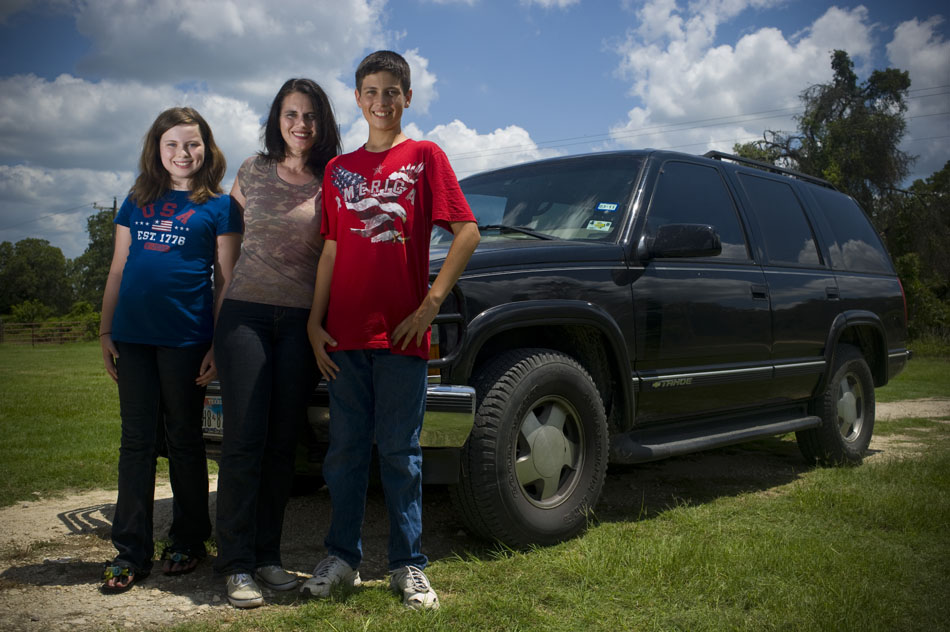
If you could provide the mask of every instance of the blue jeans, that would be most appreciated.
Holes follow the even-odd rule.
[[[118,552],[116,560],[137,570],[147,572],[151,569],[154,552],[153,531],[154,488],[158,437],[164,432],[168,452],[170,481],[173,493],[173,519],[169,534],[173,549],[198,556],[205,555],[204,541],[210,536],[211,530],[208,508],[208,479],[206,455],[201,431],[204,388],[195,384],[202,360],[210,345],[202,344],[175,348],[116,341],[119,400],[122,423],[118,475],[118,494],[112,528],[112,541]]]
[[[334,351],[330,356],[340,369],[337,378],[329,383],[330,407],[330,445],[322,470],[331,496],[332,518],[325,544],[329,554],[338,557],[355,569],[360,565],[362,558],[361,532],[364,516],[370,463],[374,438],[377,447],[381,478],[390,524],[388,556],[390,570],[409,565],[424,569],[428,560],[421,552],[422,510],[422,454],[418,439],[424,414],[427,377],[427,364],[422,358],[394,354],[387,350]]]
[[[218,478],[216,530],[218,549],[215,571],[226,574],[248,572],[265,565],[281,565],[280,545],[285,510],[293,483],[296,440],[302,425],[307,422],[307,404],[316,384],[316,364],[306,331],[309,309],[284,307],[228,299],[223,302],[216,325],[214,347],[222,395],[224,431]]]

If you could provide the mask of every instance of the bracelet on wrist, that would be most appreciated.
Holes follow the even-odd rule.
[[[104,332],[99,334],[100,339],[103,336],[112,334],[111,333],[111,331],[107,332]]]

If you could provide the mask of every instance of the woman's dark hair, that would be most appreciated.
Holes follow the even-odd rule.
[[[286,144],[281,134],[280,123],[281,108],[284,98],[291,93],[301,93],[310,99],[316,119],[316,139],[306,164],[317,177],[322,178],[325,166],[333,157],[341,153],[341,141],[331,104],[324,90],[314,81],[304,78],[288,79],[279,90],[272,103],[262,134],[264,149],[260,154],[265,160],[279,162],[286,158]]]
[[[226,171],[226,161],[223,153],[215,143],[210,126],[196,110],[190,107],[173,107],[162,112],[155,120],[145,136],[139,162],[139,174],[129,193],[131,199],[140,207],[154,202],[162,197],[172,186],[170,173],[163,166],[160,153],[160,139],[165,132],[179,125],[197,125],[205,148],[203,164],[191,179],[191,188],[189,199],[196,203],[201,204],[222,193],[221,182]]]

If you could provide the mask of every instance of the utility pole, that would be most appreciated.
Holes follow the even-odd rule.
[[[117,200],[114,196],[113,200],[113,204],[111,208],[112,214],[113,219],[115,219],[117,212]],[[95,210],[110,210],[110,207],[104,206],[99,205],[95,203],[91,204]]]

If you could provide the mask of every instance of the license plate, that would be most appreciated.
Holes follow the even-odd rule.
[[[202,431],[204,435],[209,435],[219,437],[223,436],[223,423],[222,400],[220,395],[207,395],[204,400],[203,419]]]

